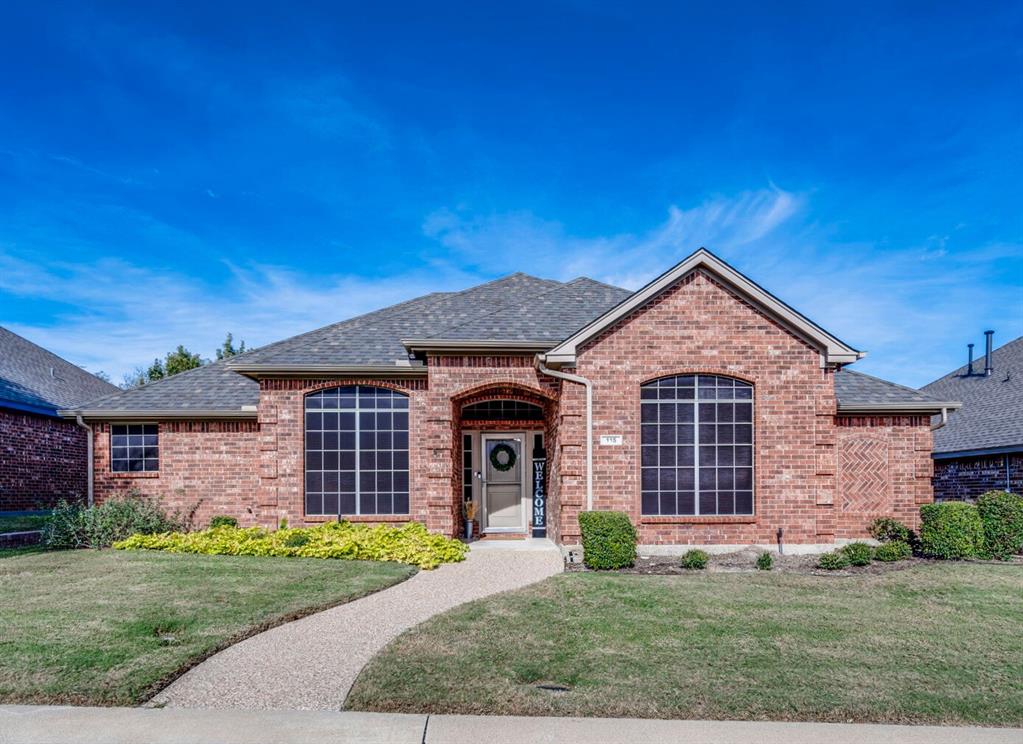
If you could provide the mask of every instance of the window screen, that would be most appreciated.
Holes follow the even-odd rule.
[[[660,379],[641,386],[641,472],[642,514],[649,515],[751,515],[753,511],[753,386],[727,377],[704,375],[688,375]]]
[[[113,424],[111,428],[111,471],[116,472],[155,472],[159,470],[158,447],[158,424]]]
[[[305,406],[306,458],[306,515],[409,514],[409,477],[408,396],[395,391],[369,386],[347,386],[328,389],[307,396]]]

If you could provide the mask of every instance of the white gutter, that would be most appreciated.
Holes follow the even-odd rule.
[[[931,425],[930,429],[932,432],[945,426],[948,422],[948,407],[941,407],[941,418],[939,423]]]
[[[94,449],[93,430],[90,425],[85,424],[81,415],[77,415],[76,420],[77,424],[86,429],[87,437],[87,505],[92,508],[94,501]]]
[[[591,381],[581,376],[550,369],[545,366],[538,355],[535,359],[537,370],[549,376],[583,385],[585,389],[586,401],[586,510],[591,512],[593,508],[593,487],[592,447],[593,439],[592,395],[592,385]]]

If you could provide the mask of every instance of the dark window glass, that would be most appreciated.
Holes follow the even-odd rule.
[[[753,513],[753,385],[731,378],[708,375],[689,375],[661,379],[641,386],[641,508],[644,515],[748,515]]]
[[[463,437],[463,500],[467,502],[472,499],[472,480],[473,476],[472,465],[472,435],[466,434]]]
[[[113,424],[111,428],[110,442],[111,446],[111,471],[116,472],[155,472],[159,470],[158,444],[158,424]]]
[[[409,514],[408,441],[408,398],[404,394],[387,389],[368,386],[347,386],[320,391],[306,397],[306,513],[310,515],[357,514]]]
[[[542,421],[544,416],[542,407],[524,402],[511,400],[496,400],[477,403],[464,406],[462,410],[462,420],[467,421]]]

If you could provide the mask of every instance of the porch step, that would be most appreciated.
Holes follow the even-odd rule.
[[[524,532],[520,533],[501,533],[485,534],[480,537],[479,541],[523,540],[528,537],[528,533]]]

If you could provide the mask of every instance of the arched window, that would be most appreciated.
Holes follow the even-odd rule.
[[[478,403],[465,405],[462,409],[462,421],[543,421],[544,415],[542,406],[515,400],[491,400]]]
[[[753,386],[728,377],[708,375],[685,375],[659,379],[641,386],[641,507],[643,515],[750,515],[754,513],[753,492]]]
[[[409,401],[407,395],[385,388],[359,385],[326,389],[309,395],[305,399],[305,497],[306,515],[409,514]]]

